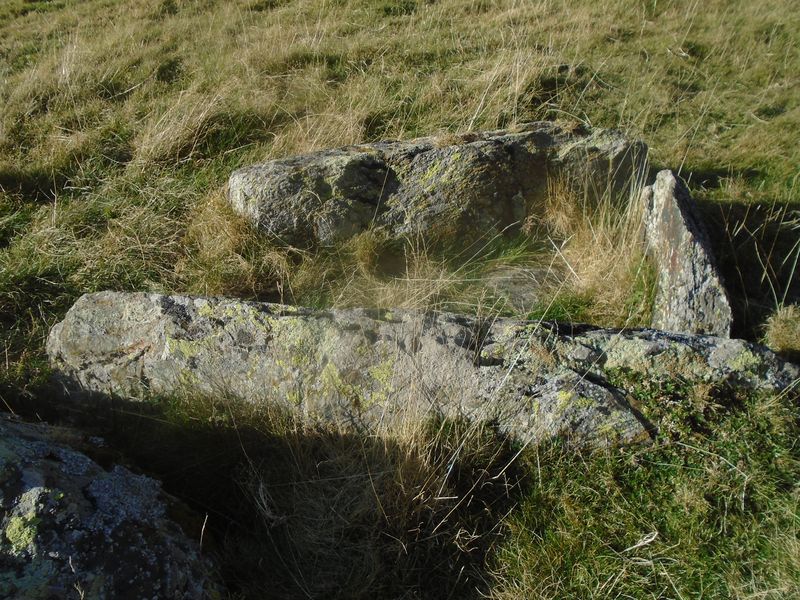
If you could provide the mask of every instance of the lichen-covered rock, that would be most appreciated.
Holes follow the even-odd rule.
[[[646,236],[650,253],[659,272],[652,327],[674,332],[707,334],[725,337],[730,337],[732,315],[729,300],[713,258],[707,233],[687,188],[670,170],[658,172],[656,182],[644,190]]]
[[[200,556],[197,543],[189,539],[166,514],[172,500],[163,493],[155,480],[135,474],[120,465],[107,472],[88,457],[65,444],[66,432],[48,426],[22,423],[0,416],[0,598],[113,600],[122,598],[197,599],[219,597],[219,589],[211,578],[210,564]]]
[[[630,142],[618,132],[607,130],[566,130],[553,123],[538,122],[512,130],[469,134],[444,143],[442,139],[424,138],[407,141],[388,141],[317,152],[238,169],[230,176],[228,196],[234,209],[277,239],[294,244],[328,244],[342,240],[370,227],[380,228],[393,238],[418,233],[428,236],[489,236],[521,222],[531,215],[540,215],[549,181],[554,177],[577,180],[593,192],[624,191],[632,175],[641,173],[647,149],[641,142]]]
[[[646,377],[679,377],[689,382],[719,383],[730,382],[750,388],[782,389],[800,375],[799,368],[781,361],[766,349],[737,340],[670,334],[651,330],[615,331],[500,319],[480,319],[449,314],[354,309],[322,311],[215,298],[195,298],[152,294],[104,292],[82,296],[50,334],[47,347],[52,364],[71,388],[129,397],[191,393],[231,395],[249,401],[271,401],[308,418],[367,428],[408,416],[418,417],[433,413],[496,421],[503,429],[523,439],[541,439],[560,434],[593,444],[638,439],[649,429],[626,403],[625,393],[609,383],[609,373],[624,370]]]

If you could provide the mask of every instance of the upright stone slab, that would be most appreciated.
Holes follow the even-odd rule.
[[[727,294],[715,264],[707,234],[687,187],[669,169],[658,173],[656,182],[644,190],[646,234],[650,254],[654,260],[658,271],[657,288],[652,327],[675,332],[729,337],[732,323],[731,309]]]
[[[490,238],[493,234],[520,226],[528,216],[540,214],[550,180],[561,177],[586,186],[594,193],[626,193],[630,179],[641,174],[647,149],[643,143],[627,141],[618,131],[565,129],[553,123],[539,122],[513,129],[441,138],[426,137],[407,141],[388,141],[316,152],[242,168],[231,174],[227,194],[234,209],[277,240],[297,245],[331,244],[348,238],[368,228],[377,226],[393,238],[414,234],[443,238]]]
[[[625,390],[612,386],[610,374],[624,370],[649,378],[669,376],[691,381],[781,389],[800,375],[800,369],[777,359],[771,352],[738,340],[673,335],[654,331],[616,331],[502,319],[480,319],[452,314],[350,309],[324,311],[223,299],[106,292],[82,296],[52,331],[46,345],[52,364],[70,388],[129,397],[184,394],[226,395],[252,402],[271,402],[303,418],[367,430],[437,415],[493,421],[513,436],[529,441],[564,436],[590,446],[645,438],[649,427],[627,403]]]
[[[69,600],[127,598],[157,598],[167,600],[197,600],[220,597],[220,590],[211,579],[212,565],[201,556],[197,542],[189,538],[167,515],[169,504],[175,501],[162,492],[158,482],[117,465],[109,471],[63,442],[76,434],[41,424],[28,424],[0,415],[0,597],[25,599],[54,598]]]

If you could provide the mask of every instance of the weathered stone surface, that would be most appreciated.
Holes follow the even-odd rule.
[[[652,327],[674,332],[707,334],[725,337],[730,337],[732,317],[730,304],[712,255],[708,236],[687,188],[670,170],[658,172],[656,183],[644,189],[646,235],[650,254],[654,259],[659,272]]]
[[[171,500],[161,491],[159,483],[147,477],[136,475],[119,465],[107,472],[85,455],[64,444],[65,432],[43,425],[26,424],[0,416],[0,598],[99,600],[123,598],[195,599],[217,597],[219,591],[210,579],[210,565],[200,556],[198,547],[167,516],[167,507]]]
[[[594,444],[643,438],[648,427],[626,403],[625,392],[608,383],[609,372],[621,369],[646,377],[680,377],[689,382],[719,383],[728,382],[752,388],[782,389],[800,375],[799,368],[781,361],[766,349],[737,340],[670,334],[651,330],[619,331],[586,328],[565,330],[553,324],[515,321],[508,319],[483,320],[444,313],[422,313],[411,311],[347,310],[315,311],[301,308],[221,299],[106,292],[82,296],[50,334],[47,347],[51,361],[70,387],[129,397],[185,393],[228,394],[250,401],[272,401],[306,417],[369,428],[407,416],[418,417],[433,413],[497,421],[500,427],[523,439],[541,439],[560,434]]]
[[[269,162],[236,170],[229,179],[229,199],[235,210],[281,241],[294,244],[328,244],[345,239],[374,225],[394,237],[420,233],[430,236],[489,236],[521,222],[529,215],[539,215],[551,177],[574,178],[600,194],[611,186],[618,192],[625,190],[632,173],[639,173],[645,159],[646,145],[626,140],[619,132],[607,130],[566,130],[553,123],[538,122],[514,130],[477,133],[455,138],[454,144],[430,137],[406,141],[389,141],[329,150]]]

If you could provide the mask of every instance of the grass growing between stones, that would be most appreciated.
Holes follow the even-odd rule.
[[[590,322],[610,326],[631,327],[649,324],[655,278],[644,251],[639,184],[633,182],[623,198],[607,193],[596,199],[578,182],[562,182],[551,187],[545,216],[514,225],[505,234],[480,238],[469,243],[436,242],[417,235],[391,241],[381,230],[368,230],[335,247],[311,249],[277,246],[231,210],[222,196],[213,195],[188,225],[187,243],[190,255],[176,268],[190,283],[187,292],[206,295],[236,295],[315,307],[347,307],[398,308]]]

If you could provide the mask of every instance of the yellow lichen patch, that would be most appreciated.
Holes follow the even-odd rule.
[[[496,343],[487,348],[482,349],[480,354],[481,360],[489,360],[494,361],[503,359],[507,352],[505,346],[502,344]]]
[[[32,513],[23,517],[17,516],[11,517],[5,530],[5,535],[15,551],[19,552],[27,548],[34,542],[38,529],[38,524],[42,521]]]
[[[617,441],[620,437],[620,433],[619,426],[620,424],[613,421],[608,421],[603,423],[599,426],[597,431],[599,436],[606,439],[610,441]]]
[[[203,353],[204,349],[204,345],[194,341],[166,336],[165,341],[165,348],[168,353],[180,353],[184,358],[189,359],[197,356]]]
[[[329,395],[333,394],[338,395],[346,399],[356,407],[363,408],[366,400],[362,389],[358,386],[344,380],[339,370],[334,364],[329,362],[325,367],[320,375],[320,380],[322,384],[322,390],[323,394]]]
[[[287,399],[291,405],[297,406],[301,405],[303,399],[301,393],[296,390],[289,390],[286,395]]]
[[[318,347],[319,333],[313,328],[312,323],[307,323],[298,317],[287,317],[278,319],[270,319],[267,323],[274,338],[279,341],[280,346],[288,356],[288,361],[292,367],[302,369],[317,363],[316,358]]]
[[[376,384],[370,396],[370,404],[386,402],[393,391],[392,379],[394,372],[394,361],[389,359],[369,368],[368,373]]]
[[[730,361],[729,365],[732,370],[739,372],[747,372],[758,366],[760,362],[756,355],[746,348],[744,348],[741,352]]]
[[[215,313],[214,308],[208,301],[198,300],[196,303],[198,316],[206,318],[212,317]]]
[[[435,177],[441,168],[441,162],[436,161],[432,164],[421,177],[421,181],[424,183],[428,183],[429,181]]]
[[[574,403],[575,406],[584,409],[588,409],[594,406],[596,402],[595,400],[589,397],[585,396],[579,396]]]
[[[558,403],[557,408],[558,411],[562,411],[566,409],[569,404],[570,404],[574,397],[574,393],[570,391],[563,390],[559,390],[556,395]]]

